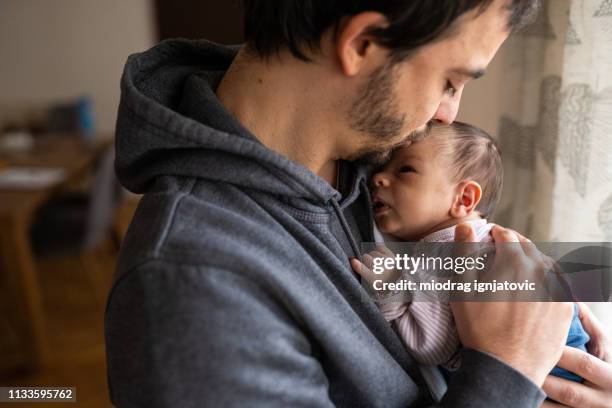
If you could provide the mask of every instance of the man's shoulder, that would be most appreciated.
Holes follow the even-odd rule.
[[[148,252],[157,255],[178,253],[183,261],[187,257],[200,255],[205,247],[220,243],[224,246],[231,247],[232,243],[256,239],[260,239],[260,235],[278,228],[278,224],[273,222],[265,208],[251,198],[248,193],[227,183],[211,183],[195,181],[181,188],[157,190],[144,195],[131,223],[125,244],[134,247],[131,252]]]

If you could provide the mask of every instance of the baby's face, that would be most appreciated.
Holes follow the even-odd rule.
[[[450,211],[454,197],[457,193],[457,183],[452,182],[451,167],[442,143],[432,134],[424,139],[406,147],[402,147],[395,150],[389,163],[379,172],[374,174],[372,182],[372,194],[375,218],[379,229],[383,232],[405,241],[416,241],[428,234],[437,230],[451,219]]]

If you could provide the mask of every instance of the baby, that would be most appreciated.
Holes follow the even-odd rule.
[[[467,222],[471,224],[479,241],[491,241],[490,232],[493,225],[487,222],[500,198],[503,171],[499,149],[493,139],[483,130],[461,122],[455,122],[451,125],[433,124],[428,135],[421,140],[395,149],[389,161],[372,179],[372,198],[376,225],[387,241],[454,242],[455,225]],[[430,366],[441,365],[451,370],[457,369],[459,363],[458,352],[460,344],[449,305],[444,302],[392,302],[381,302],[379,307],[385,318],[395,325],[408,350],[418,362]],[[397,274],[375,275],[372,271],[372,256],[365,255],[365,267],[357,260],[352,261],[353,269],[371,284],[375,279],[394,280],[398,278]],[[568,338],[567,344],[584,350],[589,338],[575,313]],[[578,376],[556,367],[552,374],[577,381],[582,380]]]

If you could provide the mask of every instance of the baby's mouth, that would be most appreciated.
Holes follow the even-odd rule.
[[[373,196],[373,210],[375,214],[376,215],[380,215],[387,212],[391,207],[377,196]]]

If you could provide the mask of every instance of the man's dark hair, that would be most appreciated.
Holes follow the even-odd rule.
[[[375,36],[380,44],[391,49],[394,60],[399,61],[410,55],[412,51],[447,34],[459,16],[474,9],[483,12],[494,0],[244,0],[244,34],[249,48],[262,58],[270,57],[286,46],[294,56],[305,61],[309,60],[303,50],[318,50],[322,34],[330,28],[337,29],[342,18],[368,11],[378,12],[386,16],[390,26],[373,30],[371,34]],[[539,0],[508,0],[509,19],[508,28],[511,33],[531,21],[537,11]]]

